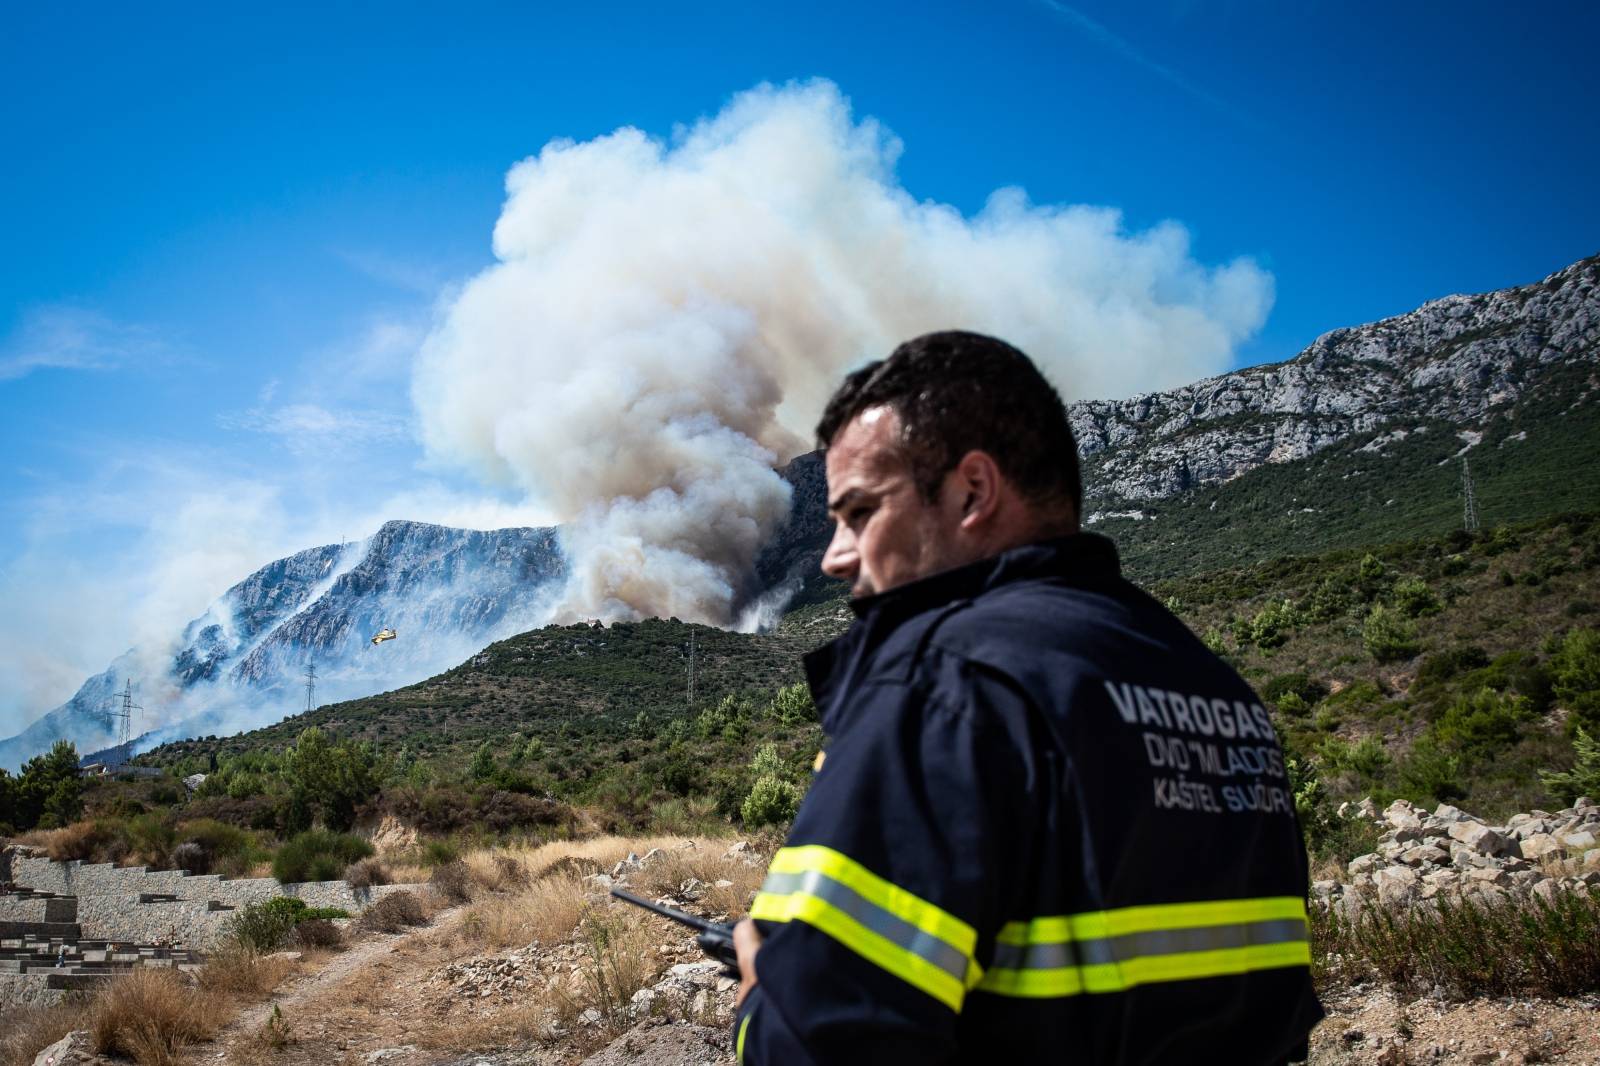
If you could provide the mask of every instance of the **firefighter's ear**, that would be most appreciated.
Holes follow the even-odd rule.
[[[959,502],[959,522],[963,529],[975,529],[992,517],[998,508],[1002,486],[1002,478],[998,466],[992,456],[981,450],[971,450],[961,458],[952,472],[950,488],[954,490],[952,494]]]

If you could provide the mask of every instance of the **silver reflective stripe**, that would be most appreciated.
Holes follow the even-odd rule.
[[[970,963],[967,956],[939,937],[921,930],[865,899],[852,889],[818,871],[770,873],[761,888],[762,893],[777,896],[799,894],[816,897],[848,915],[862,925],[907,951],[918,956],[965,984]]]
[[[1127,962],[1138,958],[1308,940],[1305,920],[1293,918],[1143,932],[1110,938],[1095,938],[1068,942],[1022,945],[997,943],[991,969],[1060,969],[1078,966]]]

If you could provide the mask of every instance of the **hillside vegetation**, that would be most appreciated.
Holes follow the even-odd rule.
[[[1520,523],[1563,512],[1590,509],[1600,497],[1600,467],[1592,461],[1600,430],[1600,374],[1592,364],[1577,363],[1548,370],[1539,388],[1475,428],[1482,440],[1470,448],[1461,426],[1434,419],[1355,435],[1297,462],[1266,465],[1222,484],[1202,487],[1159,501],[1092,501],[1089,508],[1126,516],[1105,519],[1092,527],[1118,541],[1131,576],[1147,581],[1203,572],[1242,563],[1424,536],[1444,536],[1462,524],[1462,459],[1469,461],[1483,526]]]
[[[1153,588],[1215,649],[1226,655],[1273,705],[1284,744],[1304,769],[1307,798],[1321,801],[1308,826],[1315,832],[1335,802],[1371,794],[1382,803],[1399,796],[1425,803],[1453,802],[1491,819],[1573,799],[1553,793],[1542,774],[1571,767],[1579,729],[1600,735],[1600,522],[1593,515],[1573,515],[1489,531],[1402,542],[1376,549],[1291,558],[1160,583]]]
[[[475,839],[566,836],[597,830],[692,832],[783,823],[794,813],[822,737],[800,675],[800,655],[844,629],[849,615],[838,598],[825,597],[791,614],[769,635],[741,635],[666,619],[601,627],[545,627],[490,646],[467,662],[416,686],[324,707],[252,733],[164,745],[137,761],[169,772],[157,780],[95,783],[83,800],[97,831],[73,838],[84,855],[113,851],[164,864],[193,836],[236,869],[266,862],[279,843],[320,824],[341,831],[389,815],[433,838]],[[1373,549],[1287,558],[1157,583],[1154,588],[1210,645],[1229,658],[1269,701],[1297,774],[1300,805],[1314,851],[1346,857],[1371,848],[1358,823],[1334,817],[1339,802],[1364,796],[1458,803],[1488,818],[1566,803],[1600,767],[1560,778],[1577,763],[1576,744],[1600,733],[1600,517],[1580,513],[1486,531],[1404,541]],[[195,773],[209,775],[191,797],[176,778]],[[687,699],[691,634],[694,642],[695,701]]]

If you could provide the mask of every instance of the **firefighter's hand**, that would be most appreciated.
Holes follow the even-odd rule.
[[[747,918],[736,924],[732,933],[737,954],[741,979],[735,1002],[736,1011],[757,983],[757,977],[754,962],[762,943],[762,938],[753,921]]]

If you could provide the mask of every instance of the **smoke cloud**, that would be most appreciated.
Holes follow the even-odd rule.
[[[555,141],[511,169],[493,244],[498,262],[468,282],[445,308],[418,357],[412,391],[425,444],[435,456],[466,465],[496,484],[517,487],[564,520],[573,576],[563,604],[568,615],[668,615],[728,625],[749,591],[744,585],[757,550],[787,514],[788,492],[772,465],[807,447],[805,432],[841,371],[931,328],[968,328],[1003,336],[1034,356],[1068,397],[1114,396],[1166,387],[1227,369],[1236,346],[1261,326],[1272,301],[1272,278],[1247,259],[1209,269],[1192,259],[1187,231],[1173,222],[1131,234],[1111,208],[1032,204],[1020,188],[999,189],[975,216],[913,197],[894,176],[901,143],[873,119],[857,120],[834,84],[816,81],[741,93],[720,113],[660,142],[630,127],[587,142]]]

